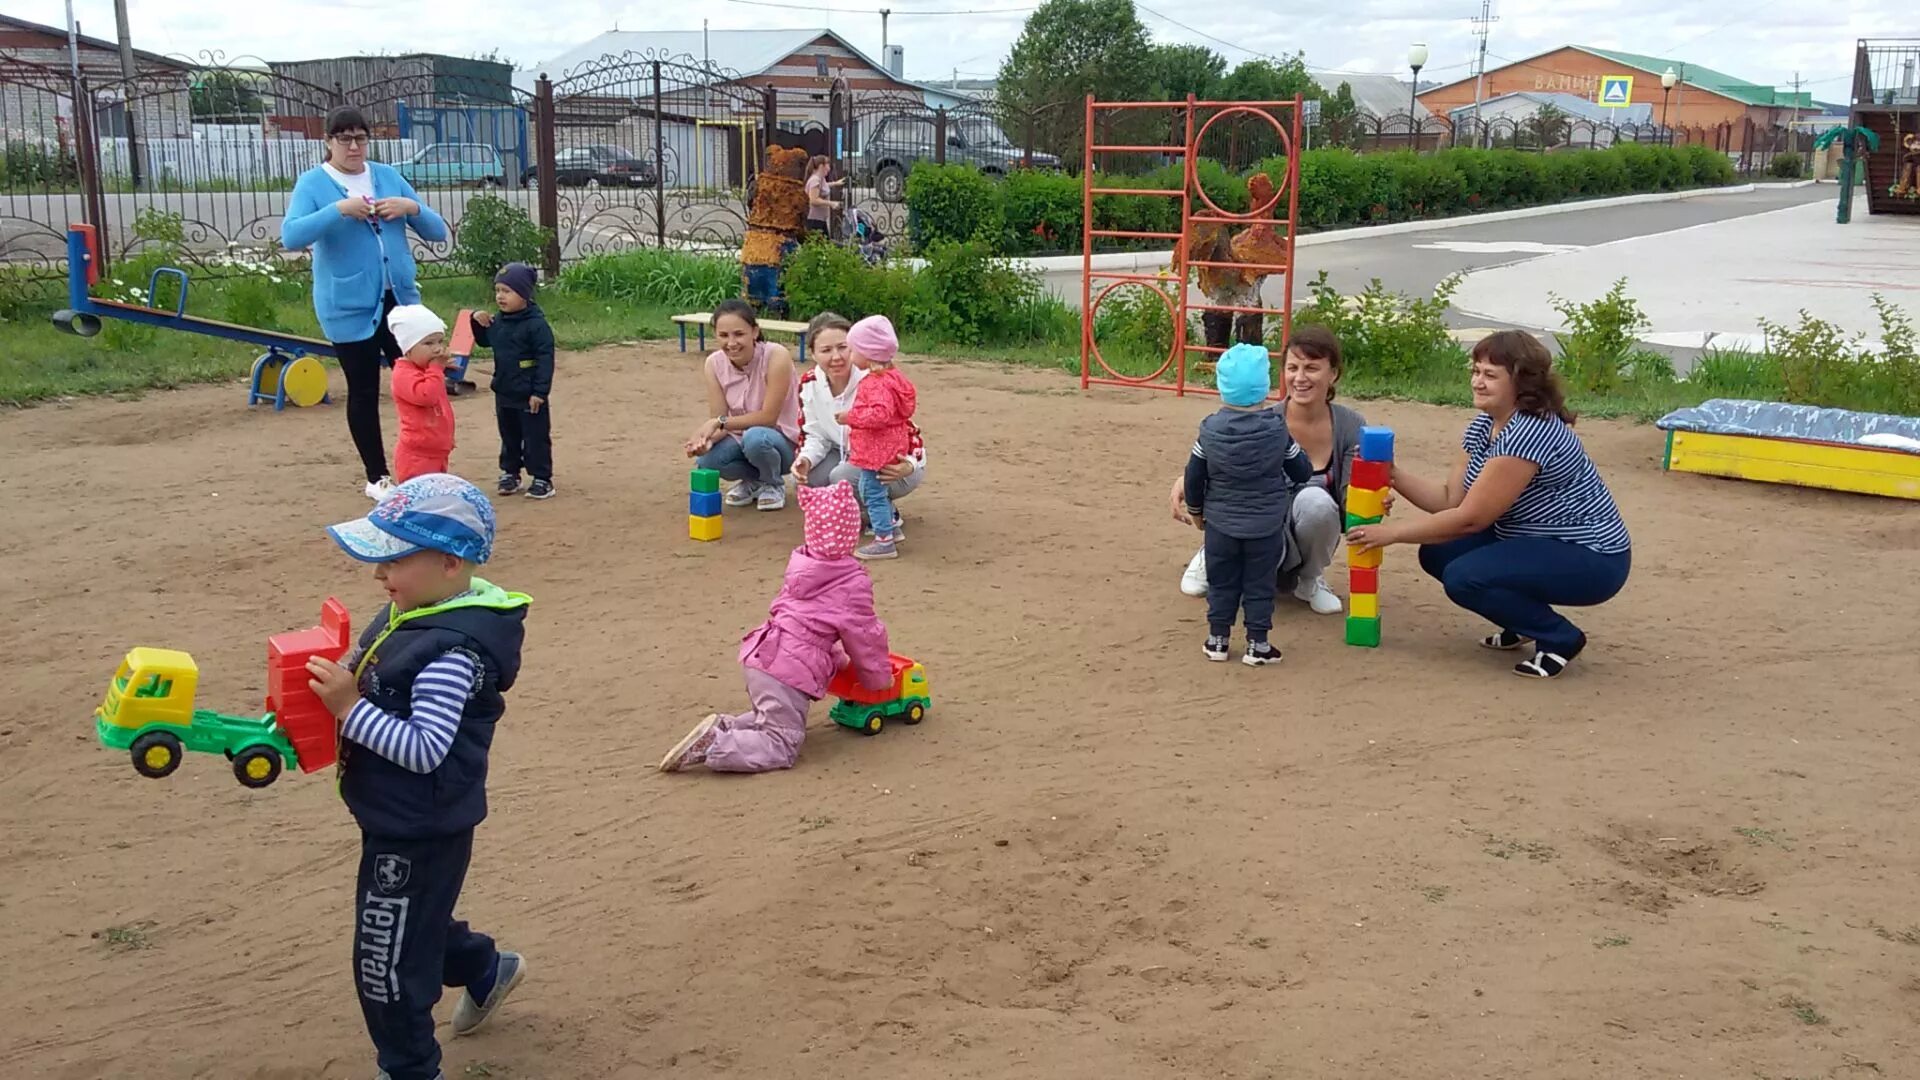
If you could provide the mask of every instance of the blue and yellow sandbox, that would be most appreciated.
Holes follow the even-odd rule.
[[[1668,433],[1663,465],[1668,470],[1915,500],[1920,500],[1920,419],[1768,402],[1717,399],[1666,415],[1656,425]]]

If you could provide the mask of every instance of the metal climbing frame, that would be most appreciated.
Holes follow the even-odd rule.
[[[1298,216],[1299,161],[1294,149],[1302,144],[1302,99],[1264,102],[1202,102],[1190,95],[1184,102],[1097,102],[1090,94],[1086,100],[1083,181],[1082,387],[1109,385],[1173,391],[1177,395],[1217,392],[1210,388],[1188,386],[1188,353],[1202,353],[1201,364],[1223,350],[1188,341],[1189,317],[1196,312],[1280,315],[1283,338],[1290,330],[1294,275],[1295,226]],[[1222,210],[1201,186],[1195,166],[1204,137],[1217,123],[1234,116],[1254,116],[1272,126],[1288,165],[1284,177],[1274,177],[1274,198],[1239,215]],[[1167,358],[1156,371],[1142,376],[1123,376],[1107,365],[1093,336],[1097,306],[1118,288],[1136,284],[1156,293],[1174,318],[1173,339]],[[1272,226],[1283,240],[1284,260],[1281,264],[1222,263],[1188,259],[1196,226],[1250,227],[1263,224]],[[1282,300],[1279,308],[1220,305],[1203,296],[1196,303],[1188,279],[1193,270],[1208,268],[1255,270],[1282,275]],[[1180,155],[1184,180],[1180,190],[1097,186],[1096,155],[1103,153]],[[1097,227],[1095,196],[1179,198],[1182,228],[1178,233]],[[1099,142],[1096,122],[1108,116],[1152,109],[1168,113],[1168,134],[1184,129],[1183,145],[1141,145]],[[1096,268],[1094,246],[1097,239],[1175,241],[1168,268],[1158,273]]]

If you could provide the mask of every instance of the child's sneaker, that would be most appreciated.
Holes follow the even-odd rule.
[[[855,553],[856,558],[868,561],[898,558],[897,538],[892,536],[883,537],[876,535],[874,541],[857,549]]]
[[[786,505],[786,492],[783,482],[761,486],[755,497],[757,509],[761,511],[776,511],[784,509]]]
[[[521,484],[521,476],[518,472],[512,473],[502,472],[499,477],[497,485],[497,494],[504,496],[515,494],[519,489]]]
[[[1264,666],[1280,662],[1282,658],[1281,651],[1267,641],[1250,642],[1241,661],[1248,666]]]
[[[1209,661],[1218,662],[1225,662],[1229,655],[1229,640],[1226,636],[1214,635],[1207,638],[1204,645],[1204,654]]]
[[[534,479],[526,492],[526,497],[537,500],[542,500],[550,498],[556,494],[556,490],[550,481],[542,479]]]
[[[709,714],[684,736],[662,760],[659,765],[660,771],[673,772],[704,764],[717,734],[718,714]]]
[[[471,1034],[484,1025],[498,1007],[525,976],[528,966],[520,954],[504,950],[498,952],[493,980],[481,1000],[476,1001],[470,988],[464,990],[452,1016],[451,1027],[455,1036]]]
[[[735,507],[742,507],[755,503],[761,485],[754,481],[741,481],[728,490],[723,499],[725,505]]]

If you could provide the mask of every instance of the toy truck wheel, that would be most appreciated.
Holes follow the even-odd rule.
[[[878,734],[884,726],[884,718],[882,713],[875,711],[869,715],[859,729],[862,733],[870,736]]]
[[[910,706],[903,716],[903,722],[909,725],[917,725],[923,720],[926,714],[926,708],[921,704],[916,702]]]
[[[244,786],[250,788],[263,788],[272,784],[282,772],[283,764],[281,755],[274,748],[263,746],[247,747],[233,757],[232,765],[236,779]]]
[[[129,748],[134,769],[142,775],[154,779],[164,778],[176,770],[180,763],[183,750],[180,740],[172,734],[164,732],[151,732],[137,738]]]

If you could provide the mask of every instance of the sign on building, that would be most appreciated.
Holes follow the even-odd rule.
[[[1633,75],[1610,75],[1602,77],[1599,95],[1597,102],[1600,106],[1610,108],[1627,108],[1631,103]]]

